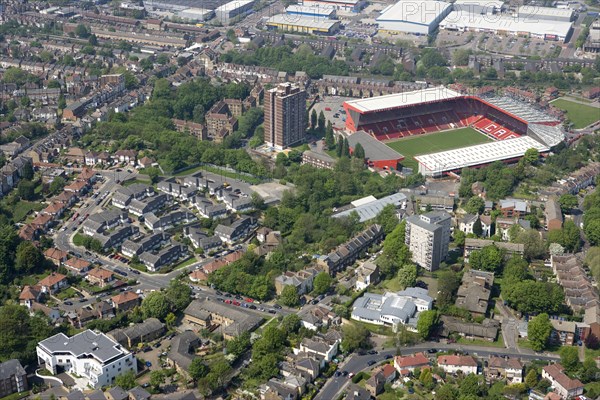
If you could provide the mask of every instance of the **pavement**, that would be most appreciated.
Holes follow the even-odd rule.
[[[428,342],[413,346],[399,348],[401,354],[406,355],[436,349],[440,351],[444,351],[451,350],[464,352],[479,357],[486,357],[499,354],[519,358],[526,361],[538,360],[551,361],[556,361],[561,358],[557,355],[537,353],[530,350],[503,349],[480,346],[455,344],[444,344],[433,342]],[[384,362],[389,362],[384,358],[391,355],[393,357],[397,355],[397,349],[394,348],[389,350],[381,351],[377,354],[372,355],[368,354],[362,356],[354,354],[349,357],[339,366],[339,370],[355,374],[362,371],[373,368]],[[347,377],[342,376],[336,377],[334,374],[325,384],[314,398],[314,400],[329,400],[337,398],[342,391],[351,380]],[[369,367],[369,361],[374,361],[377,363]]]

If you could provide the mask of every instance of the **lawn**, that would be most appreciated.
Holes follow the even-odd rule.
[[[24,220],[28,214],[32,211],[38,211],[42,210],[45,206],[41,203],[37,202],[33,202],[21,200],[15,204],[12,213],[14,222],[20,222]]]
[[[582,104],[573,102],[563,99],[557,99],[550,104],[566,112],[569,119],[573,124],[575,129],[581,129],[599,120],[600,120],[600,108],[589,106]]]
[[[491,142],[491,139],[474,129],[468,127],[455,130],[435,133],[408,138],[401,139],[397,141],[385,143],[390,147],[405,156],[405,160],[401,163],[405,166],[412,168],[416,171],[418,164],[413,158],[416,155],[426,154],[484,143]]]
[[[249,176],[244,174],[228,171],[220,168],[204,165],[193,167],[194,168],[185,169],[173,175],[177,177],[190,175],[200,171],[207,171],[224,177],[228,177],[234,179],[240,180],[250,184],[258,184],[263,183],[261,179],[253,176]]]

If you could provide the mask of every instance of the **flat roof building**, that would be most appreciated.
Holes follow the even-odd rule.
[[[347,11],[358,12],[365,6],[366,2],[363,0],[299,0],[298,3],[299,4],[307,6],[311,6],[330,7],[335,9],[339,9]]]
[[[325,6],[315,5],[309,6],[296,4],[292,4],[286,8],[286,14],[293,16],[295,15],[307,17],[323,19],[332,19],[336,17],[336,13],[335,9],[329,6]]]
[[[298,32],[319,35],[331,35],[336,33],[340,27],[340,22],[335,20],[320,18],[304,15],[277,14],[268,19],[266,23],[267,27],[272,30],[275,29],[292,32]]]
[[[413,215],[406,219],[405,243],[408,245],[412,255],[412,260],[420,266],[430,271],[433,271],[439,268],[440,263],[444,260],[448,253],[451,219],[450,215],[444,211],[434,211],[420,215]]]
[[[381,14],[376,20],[379,26],[379,30],[388,33],[405,33],[419,35],[427,35],[433,32],[437,28],[439,24],[450,12],[452,8],[452,4],[445,2],[432,0],[410,1],[402,0],[384,9]]]
[[[339,218],[348,216],[355,212],[359,215],[359,222],[369,221],[377,216],[385,206],[392,204],[397,208],[406,202],[407,198],[403,193],[396,193],[379,199],[373,199],[373,200],[345,210],[333,215],[334,218]]]
[[[376,139],[371,135],[366,132],[361,130],[352,134],[347,137],[349,147],[351,152],[354,152],[355,147],[360,143],[364,150],[365,154],[365,160],[370,167],[373,167],[385,169],[396,169],[398,165],[404,158],[404,156],[385,144]]]
[[[572,30],[572,22],[560,20],[554,21],[545,19],[541,19],[534,21],[523,18],[517,18],[507,15],[495,15],[493,16],[467,13],[460,11],[451,11],[439,25],[439,29],[451,30],[463,32],[469,31],[494,33],[500,35],[510,35],[517,36],[528,35],[532,37],[547,40],[565,41],[569,37]]]
[[[222,5],[215,9],[215,16],[217,20],[223,24],[229,24],[232,19],[246,13],[252,9],[256,0],[235,0]]]
[[[303,142],[306,137],[306,128],[307,124],[306,111],[306,104],[307,92],[298,86],[290,83],[283,83],[274,88],[265,92],[264,105],[264,140],[267,145],[280,150],[292,145]]]
[[[516,14],[519,20],[524,20],[530,23],[535,23],[539,21],[562,22],[568,22],[572,21],[574,13],[572,9],[562,9],[550,7],[543,7],[526,5],[518,7]]]
[[[93,388],[97,388],[114,385],[116,377],[131,371],[135,374],[137,373],[137,362],[134,356],[118,343],[102,333],[97,333],[91,330],[87,330],[69,338],[66,334],[60,333],[39,342],[36,349],[39,363],[44,364],[46,369],[54,374],[62,370],[69,374],[75,375],[86,381],[86,384]]]
[[[539,142],[528,136],[523,136],[518,138],[501,141],[482,144],[452,150],[417,156],[413,157],[419,162],[419,172],[426,176],[441,176],[446,173],[452,171],[460,171],[462,168],[479,166],[489,164],[496,161],[515,161],[521,158],[529,148],[534,148],[541,152],[547,152],[549,148]]]

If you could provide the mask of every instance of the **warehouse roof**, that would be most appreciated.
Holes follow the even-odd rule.
[[[441,29],[448,28],[466,28],[492,32],[497,31],[503,31],[515,33],[526,32],[539,36],[550,35],[555,35],[561,38],[565,38],[571,28],[572,22],[544,20],[539,19],[535,22],[530,19],[520,18],[515,18],[511,16],[495,16],[492,18],[486,15],[481,15],[473,13],[468,13],[456,11],[452,11],[448,15],[440,24]]]
[[[322,6],[316,5],[308,6],[296,4],[292,4],[286,8],[286,13],[290,14],[306,14],[319,16],[320,15],[330,15],[334,13],[335,9],[331,7],[327,6]]]
[[[358,222],[362,222],[370,220],[376,217],[387,204],[392,204],[397,207],[408,198],[402,193],[397,193],[384,197],[378,200],[376,199],[367,203],[346,210],[332,216],[338,218],[348,216],[353,212],[357,212],[360,218]]]
[[[537,22],[539,18],[548,17],[571,18],[573,14],[573,10],[569,9],[562,9],[550,7],[528,6],[520,6],[517,10],[518,18],[525,18],[529,22]]]
[[[336,20],[322,19],[315,19],[309,16],[291,16],[287,14],[277,14],[267,20],[267,24],[282,25],[308,27],[306,28],[329,30],[335,25],[340,23]]]
[[[429,25],[439,17],[447,9],[452,5],[446,2],[432,0],[406,1],[402,0],[384,9],[376,21],[383,21],[406,22],[423,25]]]
[[[215,9],[215,12],[224,12],[234,10],[255,2],[255,0],[235,0],[224,4]]]
[[[414,157],[418,162],[430,171],[439,172],[448,171],[465,167],[474,166],[513,158],[522,157],[528,149],[534,148],[541,152],[548,151],[550,148],[527,136],[501,141],[482,144],[447,151],[417,156]]]
[[[344,103],[360,112],[366,112],[379,111],[394,108],[409,106],[425,102],[440,101],[458,97],[462,94],[451,90],[439,85],[439,87],[423,89],[409,92],[405,92],[375,97],[348,101]]]

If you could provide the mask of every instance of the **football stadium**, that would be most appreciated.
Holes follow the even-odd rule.
[[[343,105],[346,112],[346,131],[350,133],[349,140],[350,147],[360,142],[363,147],[370,166],[381,168],[395,168],[394,161],[402,162],[406,165],[418,166],[418,171],[424,175],[436,177],[458,172],[465,167],[480,167],[496,161],[515,162],[530,148],[536,148],[542,155],[564,139],[564,133],[560,125],[560,121],[531,105],[506,97],[481,98],[473,95],[464,95],[443,87],[436,87],[421,90],[347,101]],[[392,159],[388,151],[383,164],[378,153],[382,142],[395,151],[396,157]]]

